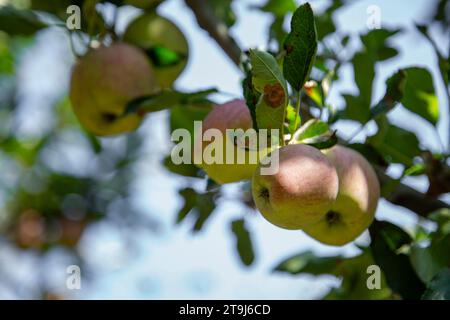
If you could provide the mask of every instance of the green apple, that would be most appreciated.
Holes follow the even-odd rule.
[[[202,162],[199,166],[204,169],[208,176],[216,182],[220,184],[228,183],[251,179],[254,172],[258,165],[260,154],[264,154],[265,150],[257,150],[255,143],[251,149],[243,143],[236,143],[235,139],[226,132],[227,129],[241,129],[245,131],[252,128],[252,119],[248,108],[244,100],[234,100],[221,105],[215,105],[209,114],[207,115],[202,124],[202,132],[197,134],[198,138],[195,145],[194,158],[201,158]],[[223,163],[208,163],[207,158],[209,154],[207,150],[212,147],[213,142],[219,143],[221,148],[216,149],[222,154],[216,157]],[[222,137],[220,141],[216,141],[214,137],[211,141],[207,141],[206,134],[210,129],[216,129]],[[241,163],[238,162],[238,152],[241,152]],[[226,162],[227,152],[230,156],[231,161]],[[214,152],[211,153],[214,157]]]
[[[271,175],[263,175],[260,167],[255,171],[252,182],[252,192],[255,203],[264,218],[273,224],[286,229],[300,229],[308,225],[316,223],[324,218],[331,208],[337,196],[339,183],[336,169],[327,158],[316,148],[302,144],[282,146],[278,151],[279,166],[277,172]]]
[[[103,46],[95,49],[91,49],[82,57],[78,60],[73,68],[70,87],[70,99],[74,112],[82,125],[89,131],[99,136],[115,135],[135,130],[141,122],[142,117],[136,114],[123,115],[128,102],[136,98],[154,93],[157,87],[153,70],[146,57],[140,49],[127,44],[118,42],[107,47]]]
[[[364,157],[354,150],[341,146],[335,146],[332,148],[324,151],[324,153],[336,168],[339,178],[339,191],[337,199],[328,213],[318,223],[302,228],[306,233],[315,239],[325,244],[337,246],[343,245],[352,241],[360,235],[373,221],[380,194],[380,186],[376,175],[372,167]]]
[[[189,48],[188,43],[183,33],[174,23],[167,19],[154,13],[145,13],[139,16],[128,25],[123,37],[124,41],[142,48],[150,59],[153,68],[155,72],[158,84],[164,88],[170,88],[186,66],[188,59]]]

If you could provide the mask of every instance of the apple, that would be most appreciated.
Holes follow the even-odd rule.
[[[279,154],[279,167],[276,173],[271,175],[262,175],[261,166],[254,172],[252,183],[252,193],[256,206],[266,220],[277,226],[287,229],[297,230],[322,220],[331,208],[338,194],[338,176],[335,168],[329,160],[316,148],[303,144],[295,144],[282,147],[278,150]]]
[[[256,168],[257,168],[260,152],[255,148],[247,148],[244,143],[238,144],[226,132],[227,129],[243,129],[244,131],[252,128],[252,119],[248,108],[244,100],[234,100],[220,105],[215,105],[208,115],[207,115],[202,124],[202,132],[197,134],[197,140],[194,149],[195,157],[202,158],[202,163],[198,165],[206,172],[211,179],[220,184],[228,183],[251,179]],[[218,143],[222,143],[221,148],[222,155],[218,157],[223,163],[212,163],[208,164],[205,160],[206,155],[206,151],[216,139],[212,138],[211,141],[206,141],[205,136],[209,129],[216,129],[221,134],[222,140]],[[226,156],[227,152],[233,152],[234,157],[230,163],[226,163]],[[238,152],[241,152],[243,163],[238,163],[237,158]]]
[[[149,58],[156,75],[157,83],[164,88],[170,88],[185,68],[187,63],[189,50],[188,43],[183,33],[174,23],[167,19],[154,13],[144,13],[131,22],[128,26],[123,37],[124,41],[142,48],[146,53]]]
[[[85,55],[78,60],[73,68],[70,87],[70,99],[74,112],[82,125],[89,131],[99,136],[115,135],[135,130],[141,122],[142,117],[136,114],[124,115],[127,103],[136,98],[154,93],[157,88],[154,73],[146,57],[140,49],[124,43],[117,42],[108,47],[104,46],[90,49]]]
[[[376,175],[372,167],[364,157],[354,150],[338,145],[330,149],[324,151],[324,153],[336,168],[339,179],[339,192],[336,200],[331,209],[318,223],[304,227],[303,231],[315,239],[325,244],[337,246],[341,246],[352,241],[360,235],[365,229],[369,227],[373,220],[380,195],[380,186]]]

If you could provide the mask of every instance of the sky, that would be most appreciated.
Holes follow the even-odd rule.
[[[339,280],[327,275],[319,278],[305,275],[293,277],[270,272],[272,268],[284,258],[308,250],[324,255],[338,254],[351,255],[358,252],[353,243],[340,248],[322,245],[298,231],[289,231],[274,227],[257,214],[250,214],[246,208],[232,200],[222,200],[217,211],[199,234],[192,234],[189,220],[178,226],[174,226],[175,216],[181,204],[177,191],[180,185],[186,184],[185,180],[169,173],[160,165],[160,155],[164,156],[171,147],[167,143],[170,134],[167,124],[168,112],[159,112],[148,117],[138,132],[147,137],[145,149],[136,169],[140,176],[134,185],[134,204],[159,221],[161,226],[156,233],[137,231],[134,236],[139,245],[135,250],[130,250],[119,233],[104,221],[91,226],[79,245],[80,252],[94,272],[92,281],[83,283],[81,290],[68,292],[65,286],[64,252],[55,252],[55,259],[62,261],[49,267],[52,272],[51,280],[55,291],[74,298],[95,299],[137,298],[143,299],[312,299],[321,297],[330,287],[339,285]],[[241,73],[204,31],[198,28],[195,19],[180,0],[167,0],[159,9],[159,13],[174,21],[185,33],[191,48],[188,66],[175,85],[178,89],[189,91],[214,87],[225,93],[215,97],[222,102],[241,95]],[[34,115],[34,119],[45,119],[52,113],[48,106],[48,99],[57,99],[67,88],[72,57],[64,34],[57,30],[41,33],[31,50],[23,58],[19,76],[22,81],[21,106]],[[339,30],[355,33],[367,33],[367,7],[377,5],[381,10],[381,23],[384,28],[400,26],[411,28],[411,22],[422,20],[427,2],[418,0],[400,1],[358,1],[337,13],[336,20]],[[378,66],[374,101],[383,94],[385,79],[401,67],[414,65],[427,66],[438,80],[432,49],[418,33],[395,36],[395,45],[401,52],[401,56]],[[241,48],[265,48],[269,16],[250,9],[251,5],[265,2],[264,1],[234,1],[239,22],[231,29]],[[256,252],[256,262],[250,267],[243,267],[235,251],[229,222],[244,215],[253,238]],[[439,152],[440,145],[432,128],[424,121],[401,108],[397,108],[389,116],[391,121],[415,132],[426,147]],[[381,200],[376,214],[377,218],[396,222],[411,230],[417,221],[414,214]],[[339,107],[343,102],[338,93],[355,89],[349,68],[341,73],[342,83],[333,87],[329,101]],[[18,125],[23,135],[33,134],[42,129],[22,118]],[[448,135],[448,114],[446,110],[440,115],[439,132],[445,143]],[[137,12],[126,10],[120,15],[118,28],[122,28]],[[425,179],[406,179],[407,183],[422,191],[426,188]],[[345,123],[337,128],[344,134],[354,131],[355,126]],[[237,190],[236,185],[226,186],[227,199],[232,199]],[[18,264],[24,257],[11,253],[11,265]],[[442,83],[435,83],[440,101],[444,101]],[[355,141],[362,140],[375,129],[370,126]],[[76,162],[88,161],[87,155],[76,153]],[[365,232],[356,243],[367,243],[368,237]],[[393,166],[390,170],[393,176],[400,174],[399,167]],[[325,1],[312,2],[313,8],[320,7]],[[447,48],[449,39],[442,39],[441,46]],[[26,274],[28,269],[16,271]]]

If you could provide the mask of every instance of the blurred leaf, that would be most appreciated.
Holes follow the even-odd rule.
[[[178,211],[176,223],[177,224],[184,220],[188,215],[194,218],[194,222],[193,231],[196,232],[201,230],[204,224],[213,212],[215,208],[215,203],[214,199],[215,193],[211,192],[201,194],[196,192],[193,188],[186,188],[179,191],[184,201],[182,208]]]
[[[231,224],[231,228],[233,233],[235,237],[237,251],[242,262],[247,266],[251,265],[255,258],[252,241],[251,240],[250,234],[247,230],[244,219],[234,220]]]
[[[173,163],[170,155],[164,159],[163,163],[166,168],[171,172],[180,175],[187,177],[192,177],[199,178],[200,176],[200,169],[196,166],[193,164],[175,164]]]
[[[210,7],[211,7],[213,14],[229,28],[235,24],[236,20],[236,16],[232,8],[232,4],[233,0],[208,0],[207,2]]]
[[[50,137],[46,136],[41,139],[37,140],[32,140],[26,141],[20,140],[13,136],[10,136],[3,140],[0,140],[0,150],[10,155],[20,161],[21,164],[25,166],[32,166],[39,154],[43,147],[45,147]]]
[[[416,176],[420,175],[425,174],[426,170],[426,168],[425,164],[421,163],[417,163],[419,164],[415,164],[409,167],[404,170],[403,176]]]
[[[315,81],[309,81],[305,83],[304,87],[304,91],[307,96],[319,107],[322,107],[324,103],[323,98],[323,94],[321,91],[321,87],[319,87]]]
[[[293,275],[297,274],[306,273],[314,275],[318,275],[327,274],[337,275],[336,271],[338,266],[346,259],[341,256],[319,257],[314,254],[312,251],[307,251],[293,256],[284,260],[275,267],[273,271],[285,272]]]
[[[412,240],[408,234],[398,227],[388,222],[374,221],[369,229],[371,240],[371,245],[370,245],[375,263],[380,266],[384,273],[388,284],[392,290],[400,295],[405,299],[419,299],[424,291],[425,287],[414,271],[410,263],[409,258],[406,254],[400,252],[401,247],[410,244]]]
[[[418,244],[411,247],[410,255],[411,263],[421,280],[426,283],[432,280],[441,270],[447,266],[450,266],[450,234],[443,236],[435,235],[432,236],[431,244],[427,247],[423,247]]]
[[[359,91],[358,95],[343,94],[346,101],[346,108],[344,113],[346,118],[364,123],[370,120],[371,114],[370,108],[372,103],[372,95],[373,83],[375,76],[375,66],[378,61],[382,61],[392,57],[398,54],[396,50],[387,46],[386,41],[392,36],[399,32],[395,30],[379,29],[370,30],[367,34],[361,36],[361,40],[365,47],[362,51],[357,52],[354,56],[352,60],[354,72],[354,78]]]
[[[296,1],[294,0],[268,0],[263,6],[259,7],[260,10],[266,12],[272,13],[276,16],[280,17],[284,17],[287,13],[295,11],[297,7]]]
[[[56,1],[50,0],[31,0],[31,9],[35,10],[42,11],[52,14],[64,20],[68,17],[67,8],[71,5],[76,5],[82,8],[84,0],[60,0]]]
[[[406,80],[406,74],[405,70],[401,69],[398,71],[386,81],[386,92],[384,96],[377,105],[370,110],[372,119],[377,118],[380,114],[385,114],[392,110],[403,97],[405,88]]]
[[[282,17],[275,17],[272,23],[269,28],[269,42],[273,40],[275,40],[277,44],[278,48],[279,52],[280,51],[286,38],[288,34],[285,30],[284,27],[284,16]]]
[[[284,43],[284,49],[286,52],[283,62],[283,72],[286,79],[295,91],[300,91],[309,74],[313,64],[317,49],[317,37],[314,19],[314,15],[310,5],[307,3],[300,6],[294,13],[291,22],[291,30]]]
[[[450,234],[450,209],[449,209],[444,208],[432,213],[428,216],[429,219],[437,223],[438,225],[437,233],[445,236],[446,235]]]
[[[303,143],[321,150],[324,149],[328,149],[332,147],[338,143],[338,139],[336,133],[336,131],[332,131],[320,136],[315,137],[310,139],[304,140]]]
[[[248,106],[252,119],[253,127],[256,131],[258,129],[258,125],[256,117],[256,106],[258,102],[261,95],[261,94],[256,91],[253,84],[252,75],[251,71],[247,70],[246,72],[246,76],[243,81],[242,83],[243,89],[243,94],[246,101],[246,105]]]
[[[420,31],[430,43],[432,46],[438,59],[438,63],[440,71],[441,74],[444,82],[447,86],[449,85],[450,73],[450,52],[448,57],[443,56],[435,41],[432,38],[429,33],[428,27],[429,26],[416,24],[416,28]]]
[[[411,262],[415,270],[423,282],[427,283],[433,279],[443,268],[450,266],[450,209],[441,209],[429,215],[429,219],[435,221],[438,229],[428,234],[427,239],[430,242],[425,246],[420,242],[415,243],[411,248],[410,256]]]
[[[373,136],[368,137],[367,143],[374,147],[378,152],[384,156],[387,162],[400,163],[409,166],[413,166],[413,158],[420,155],[421,152],[418,139],[414,133],[388,123],[386,118],[383,117],[377,120],[379,128],[378,132]]]
[[[427,289],[421,299],[428,300],[450,300],[450,268],[445,268],[428,284]]]
[[[261,94],[258,102],[256,106],[256,116],[258,128],[273,129],[280,129],[281,133],[284,125],[285,110],[288,100],[288,96],[285,79],[277,62],[273,56],[263,51],[250,50],[250,60],[252,67],[252,83],[256,91]]]
[[[0,6],[0,31],[4,31],[9,34],[14,36],[19,35],[27,36],[31,35],[44,28],[48,27],[48,25],[42,21],[33,11],[27,10],[20,10],[15,8],[11,6]]]
[[[319,149],[328,149],[337,144],[338,140],[335,132],[330,131],[327,123],[317,119],[310,119],[295,132],[293,137],[294,141],[310,145]]]
[[[184,199],[184,203],[182,207],[179,211],[177,215],[176,223],[179,223],[183,221],[189,213],[194,207],[196,202],[196,196],[197,194],[195,190],[191,188],[186,188],[181,190],[180,189],[179,193],[183,198]]]
[[[10,47],[9,38],[8,36],[4,34],[0,34],[0,76],[5,74],[12,75],[14,72],[14,56],[12,51]]]
[[[375,55],[374,58],[378,61],[382,61],[395,56],[397,51],[394,49],[389,47],[386,42],[389,38],[397,34],[400,31],[398,30],[378,29],[374,29],[361,36],[361,40],[365,47],[367,52]],[[394,51],[391,50],[395,50],[395,55]]]
[[[286,109],[286,120],[288,124],[288,129],[291,134],[295,134],[294,133],[298,128],[301,122],[301,118],[300,117],[297,113],[295,108],[293,107],[294,106],[288,105]]]
[[[316,14],[315,18],[315,22],[317,27],[317,31],[318,39],[320,40],[324,38],[328,35],[334,33],[336,30],[335,24],[333,20],[333,16],[334,12],[343,6],[343,2],[339,0],[333,0],[328,8],[323,12]]]
[[[101,0],[84,0],[81,8],[82,12],[82,17],[81,26],[82,30],[86,32],[90,35],[96,35],[101,33],[105,31],[106,27],[105,22],[102,16],[97,10],[97,5]]]
[[[372,87],[375,74],[374,67],[375,63],[372,56],[365,53],[357,53],[353,58],[354,77],[360,93],[357,96],[345,94],[344,95],[346,103],[345,116],[349,119],[358,121],[365,124],[370,118],[370,109],[372,97]]]
[[[202,104],[194,104],[192,105],[188,105],[176,106],[170,109],[170,128],[171,132],[177,129],[182,128],[187,129],[190,133],[192,140],[192,144],[194,141],[194,121],[201,121],[205,118],[212,108],[212,105]]]
[[[357,151],[363,155],[369,162],[380,166],[385,168],[388,164],[385,160],[383,156],[372,146],[367,144],[357,143],[353,143],[355,144],[346,145],[349,147]]]
[[[298,254],[283,261],[273,271],[285,272],[293,275],[300,274],[311,274],[317,276],[327,274],[333,275],[342,279],[341,286],[330,291],[323,299],[384,299],[389,297],[392,291],[387,287],[383,273],[380,285],[381,289],[372,290],[368,289],[367,284],[368,275],[367,268],[374,264],[370,251],[364,249],[363,253],[350,258],[346,258],[341,256],[319,257],[309,251]]]
[[[85,130],[82,130],[84,134],[88,140],[91,146],[93,151],[97,154],[101,152],[102,150],[102,146],[100,141],[96,136]]]
[[[365,250],[362,254],[345,260],[337,267],[337,274],[343,279],[340,287],[331,289],[329,293],[323,298],[327,300],[374,300],[387,299],[391,297],[391,291],[386,282],[385,276],[381,271],[380,288],[378,289],[369,289],[366,282],[371,274],[367,272],[369,266],[376,265],[369,250]]]
[[[329,130],[328,124],[320,120],[316,119],[310,119],[305,123],[295,132],[294,137],[295,140],[300,142],[308,139],[322,135],[328,132]]]
[[[435,126],[439,118],[439,111],[438,100],[435,92],[432,75],[425,69],[417,67],[412,67],[410,68],[404,69],[407,75],[405,90],[405,93],[401,101],[405,108],[417,114]]]
[[[128,103],[125,115],[131,113],[142,113],[153,112],[177,106],[183,106],[195,104],[203,104],[207,105],[212,103],[207,98],[210,94],[218,92],[216,88],[209,89],[191,93],[186,93],[170,89],[166,89],[162,91],[152,95],[140,97],[133,100]]]

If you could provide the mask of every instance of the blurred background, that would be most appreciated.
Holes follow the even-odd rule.
[[[172,172],[165,161],[172,147],[169,134],[178,121],[187,121],[189,114],[165,110],[147,116],[142,126],[134,133],[113,138],[96,138],[84,132],[74,116],[67,96],[71,71],[75,58],[71,50],[68,32],[61,27],[50,27],[31,35],[12,36],[0,31],[0,298],[8,299],[318,299],[342,286],[343,278],[335,274],[293,274],[272,271],[283,260],[296,254],[309,251],[318,256],[354,257],[370,241],[367,231],[354,243],[339,248],[322,245],[301,232],[279,229],[268,223],[251,206],[247,183],[228,184],[215,193],[202,194],[208,183],[204,178],[188,177]],[[322,46],[334,47],[334,53],[344,61],[349,60],[362,47],[360,35],[370,32],[368,22],[374,7],[379,9],[381,28],[402,30],[386,40],[398,52],[388,59],[376,63],[372,101],[377,101],[384,95],[386,79],[399,68],[409,66],[426,67],[433,76],[437,99],[442,106],[436,126],[403,108],[397,108],[389,114],[390,123],[414,133],[421,149],[436,153],[445,153],[449,144],[449,111],[445,85],[440,81],[438,61],[432,44],[416,29],[415,24],[425,24],[440,50],[446,53],[450,45],[448,29],[450,7],[447,1],[333,1],[315,0],[310,3],[318,16],[335,24],[332,36],[324,37]],[[165,0],[157,9],[158,13],[173,20],[185,34],[190,46],[188,66],[174,85],[180,91],[193,91],[216,86],[220,92],[213,97],[218,103],[242,96],[242,72],[198,24],[191,10],[180,0]],[[235,17],[230,32],[241,48],[267,48],[274,15],[260,9],[267,0],[244,0],[231,2]],[[433,230],[434,225],[405,208],[381,199],[376,218],[391,222],[412,233],[418,229]],[[357,93],[352,64],[343,64],[339,71],[339,78],[334,84],[327,102],[341,110],[346,102],[343,93]],[[119,34],[141,10],[131,6],[120,6],[116,28]],[[80,291],[66,288],[67,269],[71,264],[80,266],[82,278]],[[332,125],[342,137],[348,138],[360,127],[355,121],[341,120]],[[405,177],[401,182],[426,193],[430,183],[425,175]],[[352,141],[361,142],[377,131],[375,124],[368,124]],[[387,165],[387,173],[394,178],[401,177],[405,165],[393,162]],[[97,7],[106,20],[113,18],[114,5],[101,3]],[[7,4],[27,9],[33,1],[16,1],[0,0],[0,5]],[[180,224],[176,221],[182,210],[189,212]],[[440,200],[450,203],[449,192],[439,195]],[[188,201],[196,201],[203,205],[190,208]],[[283,25],[289,27],[289,13]],[[340,40],[348,35],[344,48]],[[237,251],[237,243],[247,247]]]

